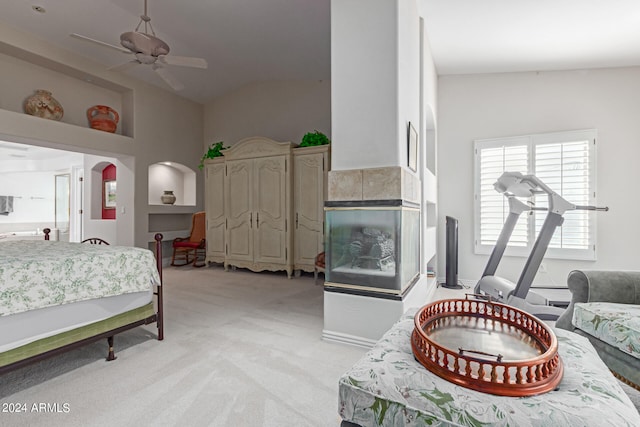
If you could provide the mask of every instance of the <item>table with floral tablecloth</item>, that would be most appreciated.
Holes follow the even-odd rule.
[[[371,350],[339,379],[339,413],[343,420],[366,427],[381,426],[387,427],[406,426],[512,426],[516,427],[539,426],[621,426],[640,427],[640,415],[617,381],[609,371],[587,339],[571,332],[554,328],[559,344],[559,352],[564,365],[564,377],[556,390],[535,396],[517,398],[487,394],[456,385],[433,374],[414,359],[410,339],[414,324],[413,319],[417,309],[407,311]]]

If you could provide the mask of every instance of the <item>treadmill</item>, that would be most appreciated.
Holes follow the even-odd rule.
[[[525,311],[543,320],[555,320],[564,312],[563,308],[546,305],[533,304],[527,300],[527,296],[555,230],[564,222],[563,214],[570,210],[585,210],[608,211],[609,207],[601,207],[578,205],[572,204],[555,192],[534,175],[524,175],[518,172],[504,172],[494,185],[495,190],[507,197],[509,205],[509,213],[483,273],[482,277],[475,286],[474,292],[497,302],[507,304]],[[548,212],[541,229],[518,280],[516,284],[506,279],[495,275],[497,269],[519,217],[524,212],[529,212],[535,210],[543,210]],[[538,208],[524,203],[517,198],[533,197],[536,194],[547,194],[548,200],[548,208]],[[538,300],[545,298],[538,296]]]

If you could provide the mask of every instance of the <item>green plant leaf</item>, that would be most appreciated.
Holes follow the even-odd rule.
[[[309,132],[304,135],[300,144],[301,147],[314,146],[327,145],[331,142],[326,135],[316,130],[313,132]]]
[[[198,166],[199,169],[202,170],[204,166],[204,162],[206,159],[210,159],[222,156],[221,151],[230,147],[225,147],[223,141],[219,141],[219,142],[211,144],[207,151],[202,157]]]

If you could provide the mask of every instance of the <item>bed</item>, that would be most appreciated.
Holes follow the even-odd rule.
[[[108,347],[107,360],[115,360],[114,335],[138,326],[156,323],[158,341],[164,338],[163,323],[161,234],[156,234],[156,254],[146,249],[111,245],[94,245],[53,241],[49,240],[49,229],[45,229],[45,240],[0,241],[0,374],[97,340],[107,338]]]

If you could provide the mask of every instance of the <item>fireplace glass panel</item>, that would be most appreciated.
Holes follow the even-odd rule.
[[[419,235],[419,210],[410,208],[397,207],[384,209],[368,208],[344,209],[326,209],[327,231],[326,264],[325,272],[328,287],[334,285],[342,288],[361,289],[369,291],[396,294],[400,294],[418,277]]]

